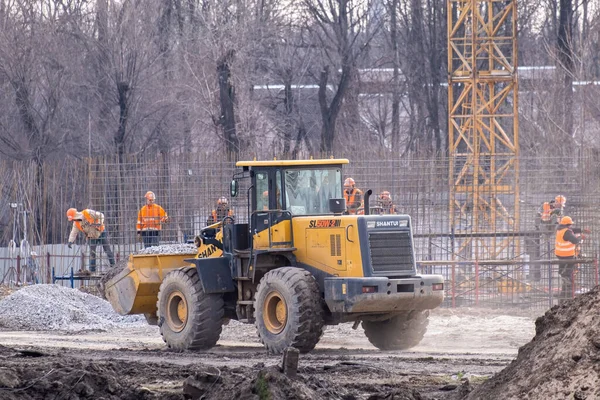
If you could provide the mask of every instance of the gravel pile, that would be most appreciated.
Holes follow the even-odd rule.
[[[0,301],[0,328],[12,330],[43,331],[60,331],[73,332],[89,330],[110,331],[124,326],[132,326],[132,324],[146,325],[144,317],[139,315],[129,316],[121,316],[114,311],[108,302],[95,296],[72,289],[57,285],[40,284],[29,286],[19,290]]]
[[[141,255],[156,254],[197,254],[197,247],[193,244],[166,244],[164,245],[154,246],[143,249],[136,253]]]

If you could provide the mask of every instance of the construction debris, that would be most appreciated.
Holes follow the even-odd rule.
[[[600,286],[591,291],[561,305],[553,307],[543,316],[536,320],[536,334],[532,341],[519,349],[518,357],[506,368],[472,392],[467,399],[518,399],[541,400],[553,398],[576,399],[600,399]]]
[[[121,324],[138,324],[143,327],[146,323],[143,316],[120,316],[112,308],[108,302],[97,297],[77,290],[57,285],[40,284],[26,287],[15,292],[0,301],[0,328],[11,330],[40,331],[56,331],[77,332],[93,330],[102,331],[108,331],[116,328]]]

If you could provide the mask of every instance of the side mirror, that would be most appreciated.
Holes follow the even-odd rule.
[[[231,181],[230,188],[230,194],[232,198],[237,196],[238,192],[238,181],[234,179],[234,180]]]
[[[346,209],[346,202],[344,198],[338,199],[333,198],[335,199],[329,199],[328,203],[330,212],[334,214],[342,214]]]

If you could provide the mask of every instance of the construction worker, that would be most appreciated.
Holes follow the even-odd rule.
[[[549,224],[560,223],[560,219],[562,218],[563,214],[564,207],[566,203],[566,197],[562,195],[559,195],[549,202],[544,202],[538,210],[539,222],[543,225],[549,226]]]
[[[525,242],[526,250],[529,255],[531,260],[534,261],[541,259],[541,252],[547,252],[552,242],[552,237],[555,233],[556,227],[560,222],[560,220],[563,216],[563,210],[566,203],[566,197],[562,195],[557,195],[554,199],[548,202],[544,202],[537,211],[538,217],[535,223],[535,230],[540,233],[526,237]],[[541,264],[533,264],[530,271],[532,280],[537,282],[541,280]],[[544,247],[543,251],[540,247]]]
[[[207,225],[209,225],[222,221],[225,217],[229,217],[234,218],[233,210],[230,210],[228,201],[226,197],[220,197],[216,203],[216,208],[212,211],[207,220]]]
[[[579,245],[586,236],[582,233],[591,233],[586,229],[582,230],[577,228],[572,228],[573,222],[572,218],[568,216],[561,217],[560,223],[557,228],[555,242],[555,255],[560,260],[572,260],[576,259],[579,253]],[[572,263],[559,263],[559,274],[561,277],[561,299],[564,300],[572,297],[573,289],[573,275],[576,265]]]
[[[361,190],[355,187],[355,183],[354,179],[349,177],[344,182],[344,197],[346,201],[346,206],[348,214],[357,214],[357,212],[363,205],[363,194]]]
[[[113,253],[109,245],[104,223],[104,214],[90,209],[85,209],[80,212],[74,208],[70,208],[66,213],[68,220],[73,222],[73,227],[69,236],[68,247],[71,249],[80,231],[84,234],[89,241],[90,249],[90,263],[89,272],[96,272],[96,249],[98,245],[102,246],[109,259],[110,265],[114,267],[115,261]]]
[[[159,245],[159,236],[162,229],[162,224],[168,222],[168,216],[164,209],[159,205],[155,204],[156,196],[152,191],[148,191],[145,195],[146,205],[141,208],[138,213],[137,225],[136,226],[138,235],[140,236],[143,242],[144,248]]]
[[[399,214],[397,207],[393,204],[391,195],[389,191],[382,191],[378,196],[377,203],[380,208],[379,212],[382,214]]]

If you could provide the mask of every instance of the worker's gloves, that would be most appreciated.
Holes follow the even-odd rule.
[[[590,234],[591,232],[591,230],[586,228],[587,229],[583,229],[582,232],[586,234]]]
[[[162,218],[162,222],[165,223],[169,222],[169,218],[170,217],[166,216]]]
[[[583,234],[581,234],[580,237],[581,240],[583,240],[587,238],[587,236]]]
[[[71,249],[72,249],[73,243],[72,242],[68,242],[68,248]]]

